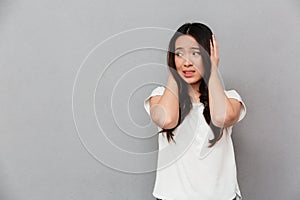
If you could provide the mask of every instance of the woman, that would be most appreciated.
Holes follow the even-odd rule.
[[[201,23],[186,23],[180,27],[170,40],[168,54],[168,65],[171,72],[166,87],[160,86],[154,89],[150,95],[145,100],[144,105],[153,122],[158,126],[159,133],[159,143],[158,166],[156,173],[156,179],[153,194],[157,199],[172,200],[223,200],[242,199],[237,180],[235,158],[231,136],[232,126],[244,118],[246,111],[246,107],[239,94],[234,90],[225,91],[217,70],[219,59],[216,39],[211,30],[205,25]]]

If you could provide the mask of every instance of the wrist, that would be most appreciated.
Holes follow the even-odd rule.
[[[217,69],[213,69],[212,67],[209,80],[212,78],[213,78],[219,75],[217,74],[219,73]]]

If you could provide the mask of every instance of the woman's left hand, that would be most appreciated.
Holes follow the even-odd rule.
[[[212,64],[212,68],[216,68],[216,69],[218,68],[219,60],[218,45],[216,41],[215,35],[213,33],[212,38],[212,40],[210,40],[210,50],[211,56],[210,56]]]

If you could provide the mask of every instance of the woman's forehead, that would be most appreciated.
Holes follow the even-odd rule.
[[[183,48],[185,49],[193,47],[199,47],[199,46],[198,42],[194,39],[195,38],[189,35],[183,35],[179,37],[178,37],[175,42],[175,49],[179,49]]]

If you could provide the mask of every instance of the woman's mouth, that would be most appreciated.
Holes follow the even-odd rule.
[[[187,71],[183,71],[184,75],[186,78],[190,78],[190,77],[194,76],[195,72],[194,70],[185,70]]]

